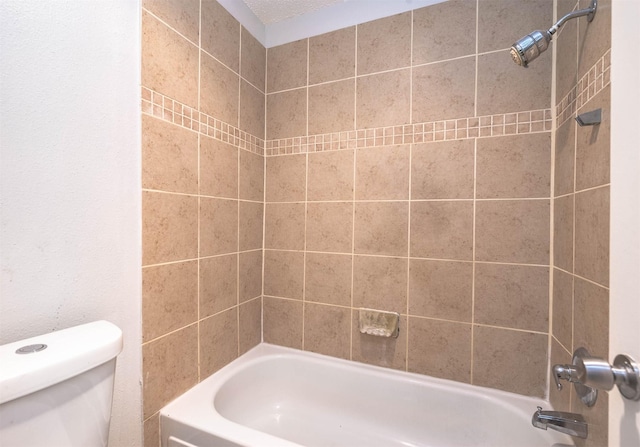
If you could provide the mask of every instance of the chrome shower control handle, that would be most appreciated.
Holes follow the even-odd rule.
[[[580,357],[575,359],[574,363],[578,372],[578,382],[586,386],[597,389],[609,391],[614,387],[614,375],[612,366],[606,361],[600,358],[584,357]]]
[[[640,400],[640,366],[631,358],[625,355],[617,355],[613,365],[602,359],[593,357],[583,348],[578,348],[574,353],[572,365],[554,365],[552,370],[554,379],[558,390],[562,390],[561,380],[566,380],[574,384],[577,394],[588,407],[594,405],[597,398],[597,390],[611,390],[616,384],[624,398],[632,400]]]
[[[562,390],[561,380],[566,380],[574,384],[574,389],[576,394],[583,403],[588,407],[592,407],[597,401],[598,390],[584,384],[583,380],[585,376],[584,359],[591,359],[591,356],[585,348],[580,347],[576,349],[573,356],[571,365],[554,365],[552,370],[555,382],[558,390]]]
[[[615,383],[618,387],[622,395],[627,399],[636,401],[640,400],[640,367],[634,359],[624,354],[620,354],[615,357],[612,369]]]
[[[577,382],[577,371],[574,365],[560,365],[558,364],[553,366],[553,375],[556,385],[556,386],[559,391],[563,389],[562,383],[559,381],[566,380],[573,383]]]

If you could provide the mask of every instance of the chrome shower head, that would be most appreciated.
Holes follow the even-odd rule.
[[[557,22],[547,31],[535,31],[523,37],[513,44],[510,50],[511,57],[515,63],[526,68],[530,62],[536,58],[547,49],[551,40],[553,35],[569,20],[575,18],[583,16],[587,16],[588,23],[592,21],[595,15],[597,7],[597,0],[591,0],[590,7],[567,14]]]
[[[518,40],[517,42],[513,44],[510,50],[511,56],[515,63],[526,68],[530,62],[537,58],[538,56],[548,48],[552,35],[547,31],[542,31],[538,30],[531,33]]]

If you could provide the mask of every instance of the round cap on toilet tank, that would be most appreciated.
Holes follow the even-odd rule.
[[[43,350],[47,348],[46,344],[39,343],[37,344],[27,345],[17,349],[15,354],[29,354],[38,352]]]
[[[115,358],[122,351],[122,331],[112,323],[105,321],[94,322],[61,330],[0,346],[0,404],[16,399],[80,374]],[[26,355],[15,352],[25,348],[32,353]],[[47,349],[38,349],[45,345]]]

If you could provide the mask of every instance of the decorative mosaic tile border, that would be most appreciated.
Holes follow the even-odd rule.
[[[191,130],[196,131],[223,142],[231,144],[240,148],[264,156],[265,141],[233,126],[200,112],[193,108],[150,89],[142,86],[142,112]]]
[[[609,49],[577,83],[561,101],[556,105],[557,127],[559,127],[570,118],[573,118],[578,110],[598,93],[610,84],[611,50]]]
[[[142,112],[184,127],[257,154],[269,156],[392,145],[488,137],[550,131],[552,127],[551,109],[547,109],[446,120],[396,126],[391,126],[280,139],[266,140],[261,139],[148,88],[142,86]],[[575,115],[577,110],[610,84],[611,50],[608,50],[556,106],[556,129]]]
[[[267,156],[373,147],[377,146],[465,139],[480,137],[488,137],[550,131],[552,127],[552,120],[551,109],[539,110],[438,121],[415,124],[330,133],[310,136],[270,140],[266,140],[265,155]]]

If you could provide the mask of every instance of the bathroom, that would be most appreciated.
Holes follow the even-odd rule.
[[[215,2],[179,2],[179,14],[169,2],[101,2],[91,10],[78,1],[61,12],[26,2],[2,13],[17,19],[2,33],[16,48],[1,48],[18,63],[2,69],[3,231],[1,343],[96,319],[109,319],[125,330],[125,350],[118,359],[111,445],[141,445],[143,420],[145,445],[157,445],[157,412],[163,405],[262,340],[414,372],[543,397],[547,392],[549,363],[568,363],[573,348],[585,344],[597,355],[609,358],[619,350],[638,355],[638,345],[610,345],[617,339],[609,320],[621,325],[629,310],[617,310],[608,294],[629,264],[616,259],[616,242],[630,221],[619,216],[637,205],[624,187],[614,207],[615,174],[611,180],[611,275],[607,249],[609,182],[603,159],[586,158],[574,168],[562,156],[585,145],[608,145],[608,107],[622,123],[638,112],[607,105],[607,86],[585,106],[606,111],[599,133],[582,142],[572,119],[553,129],[552,112],[581,77],[616,45],[617,2],[600,2],[597,17],[585,34],[585,18],[567,22],[555,44],[526,70],[512,63],[507,49],[514,40],[535,29],[546,29],[554,20],[554,2],[450,1],[384,18],[372,26],[353,26],[267,50]],[[354,319],[360,306],[401,312],[401,336],[391,343],[359,336]],[[620,432],[607,427],[607,414],[616,408],[604,399],[585,415],[595,427],[593,445],[604,445]],[[411,293],[428,274],[432,280],[449,278],[438,287],[460,301],[414,303]],[[444,247],[420,224],[436,214],[436,225],[457,232]],[[530,368],[500,377],[490,368],[515,368],[514,351],[531,359]],[[420,165],[447,164],[435,183],[419,174]],[[218,120],[194,133],[192,109]],[[573,267],[573,220],[590,244],[577,244]],[[522,302],[510,302],[500,288],[526,291]],[[611,126],[611,141],[630,141],[623,126]],[[457,156],[429,160],[430,148],[436,146]],[[557,18],[577,3],[557,1]],[[519,218],[518,234],[509,234],[508,219]],[[622,152],[620,182],[632,155]],[[404,124],[431,123],[411,132],[411,142]],[[451,33],[435,55],[430,44]],[[566,393],[553,405],[569,410]],[[636,231],[618,243],[623,252]],[[612,169],[615,173],[616,146],[611,144]],[[10,150],[16,147],[34,147],[34,152]],[[41,68],[26,71],[24,60]],[[637,310],[637,299],[626,306]]]

